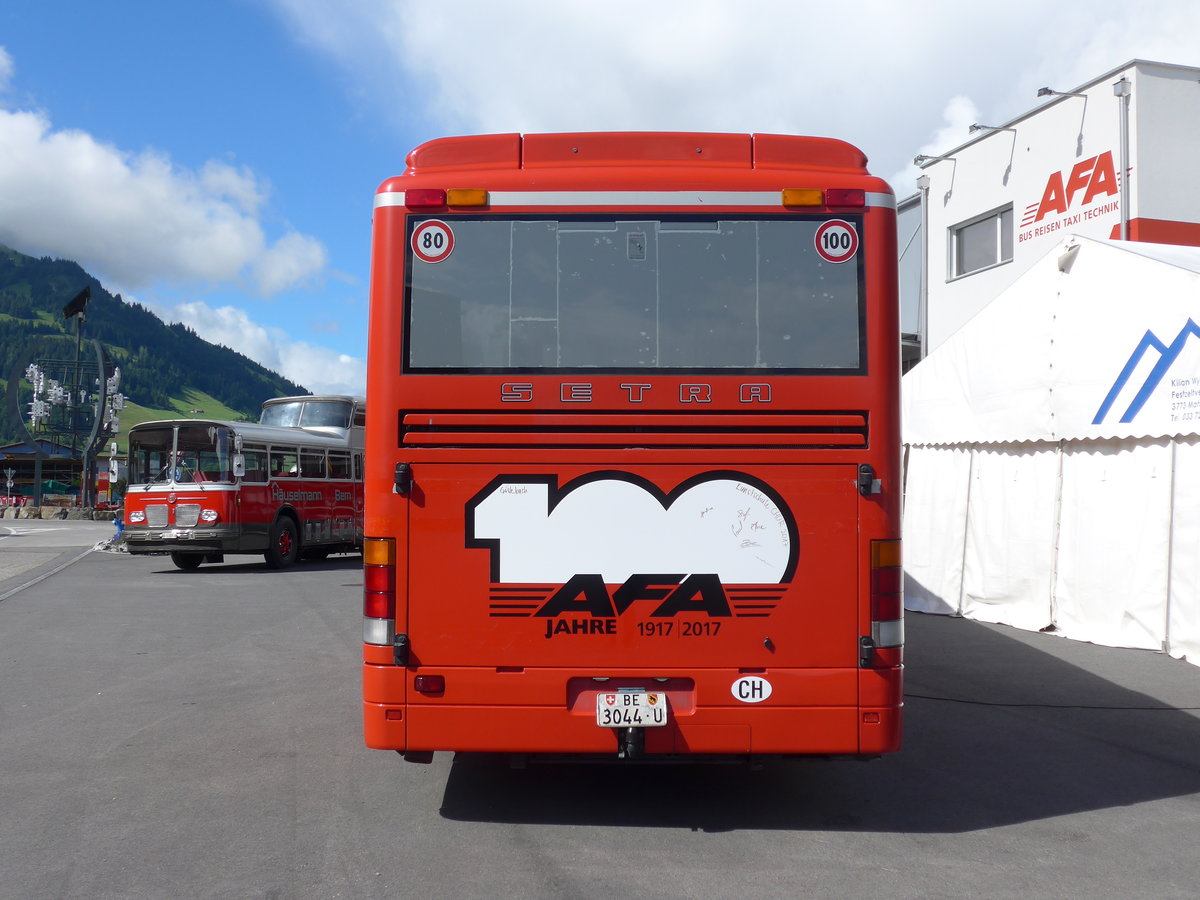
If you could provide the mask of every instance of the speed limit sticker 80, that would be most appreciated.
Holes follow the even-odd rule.
[[[454,246],[454,233],[448,224],[439,220],[428,220],[419,224],[414,230],[411,241],[411,248],[416,257],[426,263],[440,263],[450,256]]]
[[[825,260],[831,263],[843,263],[855,257],[859,247],[859,238],[856,228],[852,223],[838,219],[824,221],[818,228],[815,235],[815,247],[819,255]]]

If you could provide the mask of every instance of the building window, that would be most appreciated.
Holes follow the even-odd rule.
[[[951,230],[953,268],[951,277],[958,278],[997,265],[1011,261],[1013,256],[1013,210],[1011,205],[955,226]]]

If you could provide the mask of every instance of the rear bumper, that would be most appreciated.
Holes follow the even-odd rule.
[[[877,755],[897,751],[901,743],[902,669],[771,670],[761,675],[773,684],[770,698],[758,703],[740,703],[734,697],[730,687],[744,674],[735,669],[714,669],[701,672],[656,672],[653,677],[636,671],[606,672],[607,682],[595,682],[592,675],[564,669],[498,670],[494,668],[409,668],[364,664],[364,733],[366,746],[379,749],[546,754],[615,754],[619,748],[619,731],[596,725],[595,698],[598,691],[637,686],[666,691],[671,715],[666,726],[645,729],[645,754]],[[445,675],[447,690],[440,696],[424,696],[412,690],[412,678],[417,673]]]

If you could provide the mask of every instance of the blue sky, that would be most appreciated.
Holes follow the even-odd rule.
[[[442,0],[432,3],[415,0],[107,0],[7,0],[0,8],[0,242],[26,253],[75,259],[112,289],[245,354],[315,391],[364,390],[371,199],[377,183],[399,172],[410,147],[440,135],[499,131],[636,130],[770,131],[832,135],[858,144],[901,197],[914,191],[911,157],[961,144],[971,122],[1005,120],[1032,108],[1040,85],[1068,89],[1134,58],[1200,66],[1200,4],[1187,0],[954,3],[942,0],[910,5],[870,0],[851,5],[781,0]]]

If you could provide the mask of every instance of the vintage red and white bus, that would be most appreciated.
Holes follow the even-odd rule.
[[[365,408],[362,398],[335,395],[274,398],[264,403],[259,423],[188,419],[153,421],[134,426],[129,432],[128,485],[125,496],[124,543],[131,554],[169,553],[176,567],[195,570],[202,562],[222,562],[225,554],[262,554],[275,569],[291,566],[301,558],[322,558],[329,553],[361,550],[363,531],[363,456]]]
[[[426,763],[434,751],[671,757],[825,754],[873,756],[899,749],[901,732],[903,631],[900,575],[899,352],[894,196],[856,148],[838,140],[759,134],[597,134],[479,135],[436,140],[411,151],[404,173],[382,183],[375,196],[369,345],[363,670],[365,743]]]

